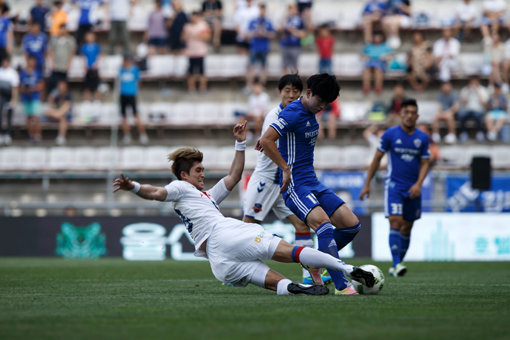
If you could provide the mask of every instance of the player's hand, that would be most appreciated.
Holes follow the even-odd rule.
[[[417,184],[413,184],[415,185],[411,186],[409,190],[408,189],[409,197],[412,199],[419,197],[421,194],[421,186]]]
[[[238,123],[234,126],[233,131],[235,139],[239,142],[242,142],[246,140],[246,131],[247,121],[245,120],[244,122]]]
[[[131,180],[127,177],[125,177],[123,173],[121,173],[121,177],[115,179],[113,185],[114,189],[113,191],[114,193],[120,190],[123,190],[128,191],[134,188],[134,185]]]
[[[362,189],[361,194],[360,192],[359,198],[360,200],[364,200],[365,198],[369,198],[370,192],[370,187],[368,186],[364,186]]]
[[[290,181],[291,175],[290,170],[283,170],[282,173],[282,185],[280,191],[280,193],[282,193],[286,191],[290,183]]]
[[[262,152],[264,151],[264,149],[261,143],[260,144],[260,139],[258,140],[257,141],[254,148],[255,148],[255,150]]]

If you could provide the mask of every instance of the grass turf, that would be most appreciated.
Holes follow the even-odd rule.
[[[408,263],[409,273],[403,278],[386,277],[385,287],[378,296],[277,296],[272,292],[253,286],[238,288],[223,286],[214,279],[207,262],[130,262],[119,259],[102,259],[98,261],[25,258],[21,259],[1,258],[0,263],[0,339],[110,339],[114,338],[133,339],[167,338],[172,339],[325,339],[508,339],[510,335],[510,265],[504,262],[456,263]],[[271,263],[270,266],[295,280],[299,279],[300,269],[295,265]],[[388,263],[374,263],[387,273]],[[360,265],[371,261],[355,260],[353,264]]]

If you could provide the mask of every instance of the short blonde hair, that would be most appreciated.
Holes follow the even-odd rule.
[[[181,179],[180,174],[182,170],[189,174],[192,167],[195,162],[202,162],[203,158],[202,152],[195,148],[184,147],[176,150],[167,157],[169,161],[173,162],[171,166],[172,172],[179,180]]]

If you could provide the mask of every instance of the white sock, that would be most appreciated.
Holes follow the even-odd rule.
[[[314,242],[312,238],[310,237],[309,239],[295,240],[295,245],[299,246],[303,246],[307,247],[314,248]],[[302,272],[303,278],[311,276],[310,275],[310,273],[304,268],[302,268]]]
[[[338,271],[342,271],[345,275],[349,275],[353,269],[353,265],[345,264],[342,260],[337,259],[330,255],[311,248],[304,247],[299,255],[300,262],[308,266],[319,268],[323,267],[326,268]]]
[[[277,295],[291,295],[293,294],[289,292],[287,287],[292,281],[288,279],[281,279],[277,284]]]

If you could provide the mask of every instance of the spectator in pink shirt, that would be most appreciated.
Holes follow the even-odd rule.
[[[182,40],[186,43],[185,53],[189,60],[187,84],[188,83],[188,92],[196,92],[196,77],[199,81],[199,91],[207,91],[207,80],[204,69],[204,60],[207,53],[207,43],[211,37],[211,31],[207,23],[203,20],[201,12],[196,11],[191,14],[190,23],[186,24],[183,30]]]

